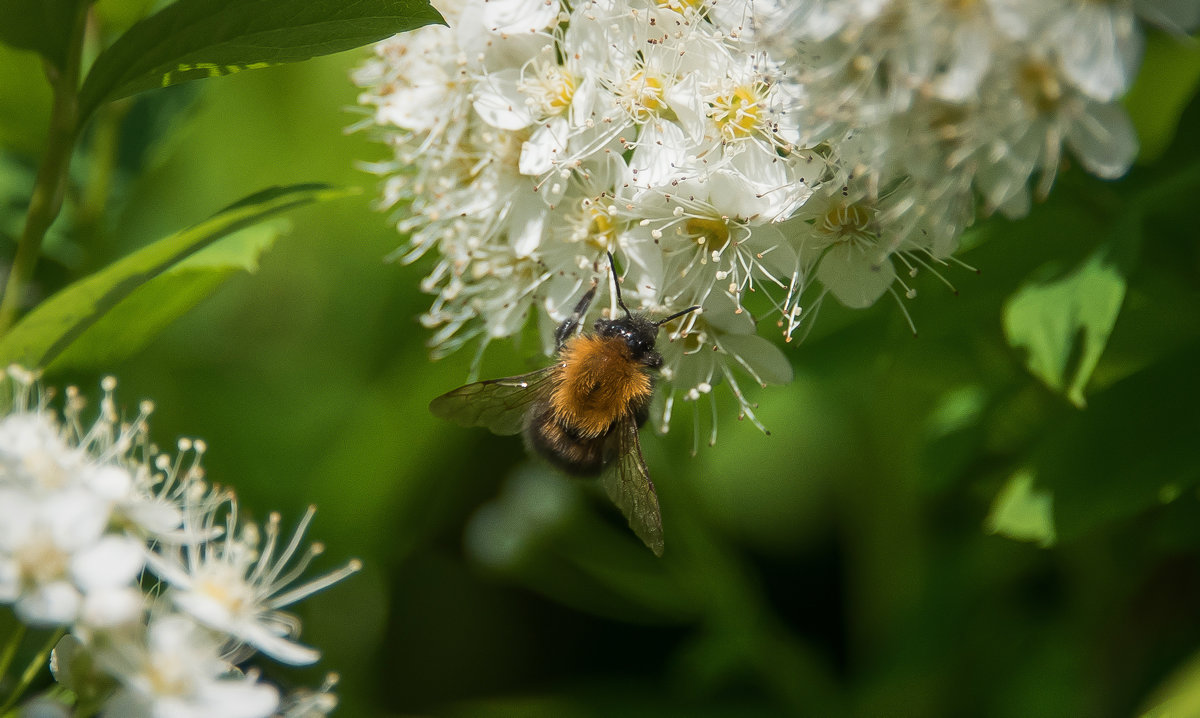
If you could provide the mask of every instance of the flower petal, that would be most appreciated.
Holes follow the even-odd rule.
[[[78,613],[82,598],[78,590],[67,581],[57,581],[39,585],[19,598],[14,606],[18,617],[29,624],[39,626],[67,624],[74,620]]]
[[[77,552],[71,560],[71,574],[76,584],[85,592],[102,588],[111,588],[133,583],[144,564],[144,550],[142,542],[126,536],[109,535],[103,537],[93,545]]]
[[[321,654],[314,649],[270,632],[259,623],[249,622],[238,625],[235,635],[264,654],[278,661],[291,665],[309,665],[319,660]]]

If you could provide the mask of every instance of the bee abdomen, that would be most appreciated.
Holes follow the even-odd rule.
[[[525,434],[530,446],[554,465],[567,473],[578,476],[595,476],[601,473],[606,463],[606,447],[609,430],[597,437],[585,437],[568,425],[556,419],[553,411],[547,403],[533,409]]]

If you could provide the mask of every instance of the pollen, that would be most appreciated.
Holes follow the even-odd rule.
[[[232,566],[218,562],[207,566],[196,579],[195,591],[221,606],[231,614],[236,615],[253,606],[254,598],[249,588],[243,579]]]
[[[586,242],[600,250],[608,251],[616,245],[617,234],[616,225],[611,215],[606,209],[591,201],[584,210],[587,222],[586,235]]]
[[[644,121],[661,112],[667,107],[664,97],[664,84],[661,78],[647,72],[643,69],[639,69],[630,76],[619,94],[627,110],[638,121]]]
[[[57,546],[49,531],[34,531],[34,538],[22,546],[18,546],[13,556],[17,565],[19,575],[29,583],[35,585],[49,583],[66,576],[70,557]]]
[[[550,107],[560,111],[567,108],[570,104],[575,92],[576,87],[574,79],[571,75],[564,71],[560,71],[558,77],[559,81],[554,93],[550,96],[549,103]]]
[[[757,131],[760,125],[761,97],[757,87],[743,85],[717,97],[712,102],[711,116],[725,138],[731,140],[749,137]]]
[[[703,9],[705,3],[704,0],[656,0],[657,6],[663,9],[670,10],[682,14],[689,11],[698,11]]]
[[[872,228],[871,211],[868,207],[857,203],[848,204],[835,201],[818,221],[814,229],[825,235],[832,241],[842,241],[858,239],[863,240],[871,240],[875,238]]]
[[[530,78],[523,81],[521,88],[530,98],[530,102],[536,109],[537,113],[544,117],[553,117],[561,114],[570,106],[577,87],[576,79],[566,68],[557,64],[545,64]]]
[[[179,656],[165,655],[158,660],[147,665],[146,678],[154,694],[165,696],[186,696],[193,688],[186,674],[187,668],[186,661]]]
[[[696,239],[697,243],[701,245],[710,253],[719,253],[730,243],[731,234],[727,221],[719,218],[693,217],[687,220],[684,226],[684,230],[687,235]]]
[[[1063,89],[1053,68],[1045,62],[1039,61],[1030,61],[1022,65],[1018,72],[1018,87],[1027,104],[1035,108],[1039,113],[1047,114],[1052,112],[1056,109],[1063,97]]]

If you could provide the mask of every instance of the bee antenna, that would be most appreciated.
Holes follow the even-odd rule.
[[[613,277],[617,302],[620,307],[625,313],[627,317],[631,316],[631,313],[625,305],[621,296],[620,287],[620,280],[616,273],[614,258],[611,251],[606,253],[610,262],[610,267]]]
[[[655,327],[660,326],[676,318],[702,308],[700,305],[696,305],[671,315],[659,321],[654,323]]]

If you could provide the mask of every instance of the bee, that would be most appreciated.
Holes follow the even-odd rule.
[[[501,436],[523,433],[528,446],[566,474],[582,477],[599,477],[608,495],[625,516],[636,535],[659,557],[664,548],[661,516],[657,497],[640,448],[639,429],[647,420],[655,375],[664,361],[654,347],[660,326],[701,307],[693,306],[658,321],[630,312],[623,302],[612,253],[608,254],[617,302],[625,317],[617,319],[597,319],[590,334],[578,330],[595,296],[596,286],[589,289],[556,331],[556,361],[548,367],[527,374],[469,384],[435,398],[430,404],[432,414],[468,426],[482,426]]]

